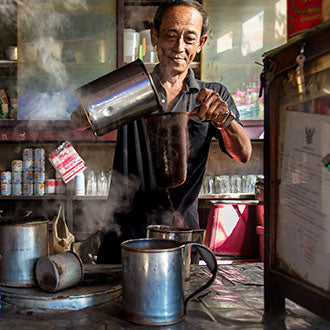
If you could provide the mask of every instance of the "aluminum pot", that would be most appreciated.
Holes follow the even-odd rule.
[[[128,320],[139,324],[150,325],[165,325],[177,323],[184,318],[186,307],[189,301],[209,287],[213,282],[217,273],[217,264],[216,259],[211,250],[199,243],[182,243],[172,240],[168,240],[145,238],[143,239],[135,239],[126,241],[121,244],[122,254],[122,267],[123,307]],[[183,275],[183,255],[185,246],[197,246],[205,252],[209,257],[207,265],[212,275],[205,284],[186,297],[184,296]]]
[[[157,187],[162,188],[168,188],[178,186],[185,182],[187,173],[187,165],[189,145],[189,139],[188,126],[189,112],[159,112],[146,116],[145,120],[148,133],[148,143],[151,154]]]
[[[22,221],[15,219],[11,221],[4,221],[1,218],[0,227],[0,254],[4,257],[0,265],[0,282],[2,286],[23,287],[31,287],[36,285],[35,272],[35,264],[39,258],[48,255],[48,221]]]
[[[148,225],[147,228],[147,238],[154,238],[174,240],[184,243],[190,242],[203,243],[203,239],[205,231],[204,229],[199,229],[193,230],[182,228],[178,228],[166,225]],[[186,246],[184,250],[183,269],[184,267],[184,278],[187,282],[190,278],[191,254],[191,246]]]
[[[142,61],[139,59],[80,87],[75,90],[77,96],[93,131],[96,136],[101,136],[147,114],[155,111],[161,108],[158,94],[151,77]]]

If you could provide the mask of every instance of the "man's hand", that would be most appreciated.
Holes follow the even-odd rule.
[[[210,120],[214,122],[217,126],[221,127],[221,125],[227,118],[231,114],[227,104],[219,95],[219,94],[212,90],[204,88],[202,88],[199,93],[196,99],[196,103],[200,105],[194,109],[190,114],[190,118],[195,118],[199,117],[201,121]]]

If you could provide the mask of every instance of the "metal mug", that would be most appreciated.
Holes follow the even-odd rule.
[[[101,136],[145,115],[155,111],[161,109],[158,92],[155,87],[152,79],[142,61],[138,59],[126,65],[80,87],[74,90],[77,96],[95,136]]]
[[[217,261],[212,251],[203,245],[198,243],[183,243],[173,240],[154,239],[150,238],[127,240],[121,243],[122,255],[122,268],[123,306],[127,319],[135,323],[147,325],[165,325],[177,323],[183,319],[186,311],[187,304],[194,298],[210,286],[213,282],[217,273]],[[202,250],[208,257],[207,265],[212,274],[209,280],[204,285],[185,297],[184,293],[183,268],[184,250],[187,246],[191,247],[195,246]]]
[[[55,292],[80,284],[83,280],[84,277],[83,264],[79,256],[75,253],[71,251],[66,251],[68,252],[56,254],[48,257],[43,257],[38,260],[36,267],[36,276],[39,286],[43,291],[50,292]]]

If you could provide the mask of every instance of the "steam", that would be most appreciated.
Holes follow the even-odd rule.
[[[120,226],[115,221],[115,213],[128,213],[132,208],[134,196],[140,186],[140,179],[133,175],[125,176],[113,169],[111,185],[111,198],[106,201],[101,201],[100,204],[96,203],[92,205],[83,202],[81,211],[84,218],[82,225],[84,231],[91,232],[96,232],[97,230],[106,231],[115,231],[120,236]]]
[[[39,0],[3,0],[4,5],[0,6],[0,12],[3,22],[14,23],[18,20],[19,59],[22,64],[18,73],[19,119],[69,119],[69,113],[77,107],[79,103],[73,91],[76,83],[71,81],[63,61],[63,43],[60,39],[60,35],[65,35],[64,31],[70,31],[71,25],[70,17],[74,14],[91,10],[86,0],[49,0],[45,1]],[[38,83],[35,82],[38,76]]]

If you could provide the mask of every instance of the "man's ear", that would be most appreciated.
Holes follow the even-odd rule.
[[[200,42],[200,43],[198,47],[197,52],[198,53],[201,51],[208,38],[208,36],[206,35],[202,36],[201,35]]]
[[[151,28],[150,32],[151,36],[151,42],[153,46],[153,47],[157,46],[158,38],[158,33],[156,29],[155,28]]]

